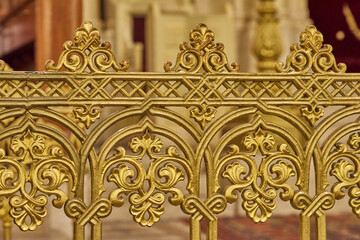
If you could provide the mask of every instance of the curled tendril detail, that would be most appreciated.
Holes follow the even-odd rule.
[[[250,152],[241,152],[239,147],[235,145],[231,145],[231,152],[220,159],[217,168],[217,176],[219,176],[221,170],[225,165],[225,171],[222,172],[222,177],[227,179],[232,184],[225,189],[225,194],[226,200],[230,203],[236,202],[238,196],[233,192],[236,190],[240,192],[243,200],[242,206],[248,216],[255,222],[265,222],[272,214],[276,206],[275,199],[277,196],[277,190],[280,189],[280,198],[285,201],[291,200],[294,195],[294,190],[292,186],[287,183],[290,177],[297,176],[297,180],[296,185],[301,187],[301,180],[302,172],[299,157],[289,152],[285,143],[278,146],[279,151],[272,151],[276,143],[273,134],[265,132],[260,128],[252,135],[246,135],[241,146]],[[254,158],[259,152],[263,157],[259,167]]]
[[[115,71],[126,71],[130,65],[126,61],[122,61],[119,65],[116,61],[115,57],[111,50],[111,44],[107,42],[101,43],[100,40],[100,34],[98,30],[94,28],[91,22],[85,21],[82,25],[76,32],[74,38],[75,42],[69,41],[65,42],[63,46],[63,51],[60,55],[57,66],[53,60],[47,61],[45,67],[47,71],[59,71],[64,68],[71,72],[81,73],[86,71],[95,72],[104,72],[111,68]]]
[[[300,44],[293,44],[290,48],[290,53],[286,60],[286,64],[280,63],[276,64],[276,72],[283,72],[307,73],[311,70],[315,73],[326,73],[330,72],[335,73],[344,73],[346,70],[346,65],[343,63],[336,64],[335,56],[332,53],[332,47],[327,44],[323,45],[323,35],[317,30],[315,26],[310,25],[300,35]]]
[[[349,147],[345,144],[336,144],[337,147],[333,153],[328,156],[326,160],[325,171],[324,173],[328,173],[336,178],[337,182],[332,185],[331,190],[332,194],[334,195],[335,199],[340,199],[344,198],[347,192],[350,198],[349,200],[349,204],[356,215],[360,216],[359,205],[360,207],[359,195],[360,167],[360,163],[358,155],[360,151],[359,150],[359,145],[360,139],[358,133],[354,133],[349,137],[348,142]],[[329,185],[329,181],[325,177],[325,186]]]
[[[123,205],[125,200],[123,195],[128,195],[130,204],[130,212],[133,216],[134,220],[143,226],[151,226],[159,220],[164,211],[165,193],[171,194],[168,199],[172,205],[180,205],[183,201],[184,197],[182,191],[176,187],[179,182],[185,180],[184,168],[190,183],[192,178],[191,173],[191,168],[187,160],[179,155],[176,151],[175,147],[170,147],[165,150],[166,154],[158,154],[164,146],[162,141],[158,136],[152,137],[147,130],[142,138],[134,137],[131,141],[129,145],[132,152],[138,155],[128,155],[124,148],[118,148],[117,153],[106,161],[103,172],[103,179],[107,170],[110,169],[110,175],[108,175],[107,180],[116,184],[118,188],[111,192],[109,198],[112,204],[118,207]],[[152,161],[148,169],[145,169],[141,162],[146,154]],[[148,187],[143,186],[147,183]]]
[[[175,66],[171,68],[172,64],[171,62],[165,63],[164,68],[166,72],[183,72],[196,73],[200,72],[207,73],[232,72],[238,72],[240,67],[238,63],[234,63],[229,65],[227,57],[223,50],[224,50],[224,45],[221,43],[214,43],[215,36],[213,32],[207,28],[206,24],[200,24],[197,28],[191,31],[189,36],[190,44],[185,42],[180,45],[180,52],[178,53]]]
[[[75,189],[76,182],[75,163],[69,159],[61,155],[61,149],[56,146],[47,147],[45,139],[42,135],[33,134],[31,130],[27,129],[21,136],[15,136],[11,139],[9,149],[17,156],[6,156],[4,150],[0,149],[0,196],[8,196],[10,208],[9,213],[22,231],[35,230],[42,222],[47,213],[46,205],[48,201],[47,196],[40,194],[43,193],[49,196],[54,195],[55,197],[52,202],[55,207],[59,208],[63,206],[68,197],[66,193],[60,189],[63,183],[67,182]],[[29,183],[30,188],[26,188],[26,183]],[[20,195],[13,195],[18,191]]]

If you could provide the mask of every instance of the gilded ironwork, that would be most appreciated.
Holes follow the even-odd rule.
[[[96,119],[100,118],[100,111],[95,109],[91,109],[91,107],[87,106],[83,107],[82,105],[82,107],[78,107],[73,110],[74,114],[74,117],[84,124],[87,129],[91,126],[90,125],[96,121]]]
[[[286,60],[286,64],[280,63],[276,65],[276,70],[279,72],[289,72],[306,73],[310,71],[310,70],[315,73],[325,73],[329,72],[340,73],[344,73],[346,70],[346,65],[343,63],[336,64],[335,56],[332,53],[332,46],[328,44],[323,45],[323,35],[319,32],[315,26],[310,25],[300,35],[300,45],[294,43],[290,48],[290,53]]]
[[[117,71],[125,71],[126,65],[117,65],[109,44],[100,44],[99,33],[88,21],[75,34],[75,43],[67,42],[58,65],[48,61],[45,72],[0,72],[0,180],[1,218],[10,217],[21,230],[34,230],[47,219],[46,215],[51,209],[48,198],[53,197],[52,206],[64,209],[64,215],[73,220],[73,238],[79,240],[85,240],[88,225],[91,229],[91,240],[101,240],[103,219],[128,205],[131,218],[140,225],[150,227],[163,219],[164,212],[178,207],[189,218],[190,240],[200,240],[203,232],[211,240],[216,240],[218,216],[231,204],[238,201],[250,219],[256,222],[270,221],[280,200],[286,202],[299,214],[300,239],[309,240],[313,230],[319,240],[326,240],[326,212],[335,205],[336,201],[348,195],[350,209],[360,217],[360,164],[358,156],[360,152],[360,127],[359,122],[360,74],[345,74],[346,65],[336,64],[329,45],[322,45],[322,35],[311,25],[300,36],[300,45],[294,44],[284,67],[277,65],[278,73],[265,74],[237,73],[238,65],[229,66],[222,44],[214,44],[214,34],[203,23],[190,33],[190,44],[181,44],[175,68],[166,63],[166,73],[146,73],[104,72],[110,68]],[[315,179],[310,176],[310,165],[314,165]],[[314,217],[317,223],[314,227],[309,222]],[[5,70],[4,63],[0,62],[0,70]],[[310,191],[310,186],[315,186],[315,194]],[[207,225],[200,224],[203,219]],[[199,183],[205,179],[205,185]]]
[[[130,205],[130,212],[133,216],[134,220],[144,226],[151,226],[159,220],[164,211],[164,207],[165,197],[163,193],[171,193],[172,197],[169,198],[169,202],[174,205],[179,205],[183,200],[183,193],[174,186],[179,182],[184,180],[185,176],[181,169],[170,162],[178,163],[183,166],[191,179],[191,167],[189,161],[185,158],[180,156],[175,147],[168,147],[165,154],[158,155],[154,153],[159,153],[164,146],[161,139],[157,137],[152,138],[148,131],[141,139],[136,137],[132,139],[128,146],[133,153],[139,153],[138,155],[132,156],[126,154],[126,150],[122,147],[116,149],[117,153],[111,158],[106,161],[103,172],[105,172],[112,165],[116,164],[118,165],[110,170],[111,174],[107,176],[107,181],[114,182],[119,188],[111,192],[109,198],[113,205],[119,207],[124,204],[124,199],[118,195],[123,194],[130,195],[129,199]],[[140,164],[145,154],[152,160],[152,162],[147,172],[141,164]],[[136,169],[136,173],[130,168],[125,164],[130,164]],[[148,182],[149,188],[144,188],[144,182]],[[161,181],[161,178],[165,178],[167,181]],[[163,166],[164,162],[168,162]]]
[[[41,224],[47,213],[45,206],[48,200],[45,195],[39,195],[39,191],[50,196],[55,194],[56,198],[52,202],[54,206],[58,208],[62,207],[68,197],[59,187],[65,182],[71,182],[76,181],[74,163],[61,154],[61,148],[54,146],[50,148],[46,146],[45,138],[39,135],[35,135],[29,128],[20,136],[14,136],[11,140],[9,148],[16,156],[7,156],[4,150],[0,148],[0,162],[1,166],[0,175],[0,191],[3,196],[9,196],[10,214],[13,218],[15,223],[23,230],[35,230],[37,226]],[[27,182],[31,183],[31,189],[26,189],[25,186]],[[12,195],[18,191],[21,195]],[[27,217],[30,221],[26,222]],[[47,149],[48,154],[45,153]]]
[[[117,64],[115,57],[111,51],[111,44],[108,42],[101,43],[99,29],[94,28],[91,22],[85,21],[81,27],[77,29],[74,38],[75,42],[68,41],[64,43],[62,55],[60,55],[57,66],[53,60],[48,60],[45,67],[47,71],[58,71],[64,68],[71,72],[81,73],[85,71],[96,72],[103,72],[111,68],[116,71],[126,71],[129,66],[125,60]]]
[[[205,24],[200,24],[197,28],[191,31],[189,36],[190,44],[183,42],[179,47],[181,51],[178,54],[175,66],[171,68],[172,63],[170,62],[165,63],[164,68],[166,72],[188,72],[192,73],[203,72],[207,73],[228,72],[238,72],[240,67],[238,63],[233,63],[229,65],[227,58],[224,52],[224,45],[221,43],[214,43],[215,35]]]
[[[222,166],[229,161],[237,159],[245,163],[245,165],[237,162],[227,165],[225,170],[222,174],[223,177],[228,179],[233,185],[227,188],[225,192],[225,196],[230,203],[235,202],[238,198],[232,191],[237,190],[242,193],[243,203],[242,205],[248,216],[255,222],[265,222],[271,215],[276,206],[275,199],[277,195],[276,189],[281,189],[284,191],[280,194],[281,200],[290,200],[294,194],[294,190],[290,185],[286,183],[289,178],[295,175],[295,170],[298,175],[297,186],[301,185],[299,173],[301,175],[301,165],[299,157],[290,153],[286,144],[282,144],[278,146],[278,151],[273,152],[271,151],[275,146],[275,137],[270,133],[265,133],[259,126],[254,135],[246,135],[242,141],[243,147],[250,153],[241,153],[240,148],[236,145],[230,145],[231,152],[219,160],[219,165]],[[259,168],[254,158],[257,153],[261,153],[264,157]],[[269,175],[269,171],[277,176],[275,178]],[[245,189],[250,186],[252,189]],[[258,179],[261,179],[260,185]],[[249,172],[246,166],[248,166]]]
[[[318,107],[313,105],[309,106],[311,107],[305,107],[301,108],[301,112],[302,116],[306,117],[308,119],[312,126],[314,126],[317,120],[321,118],[324,114],[324,109]]]

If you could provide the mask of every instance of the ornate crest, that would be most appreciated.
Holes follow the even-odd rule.
[[[338,73],[344,73],[346,70],[346,65],[343,63],[336,64],[335,56],[332,53],[332,46],[327,44],[323,45],[323,35],[319,32],[315,26],[311,25],[304,29],[307,31],[300,33],[300,45],[296,43],[290,47],[290,53],[287,58],[285,65],[283,69],[283,63],[276,64],[276,72],[287,72],[306,73],[310,71],[310,69],[315,73],[325,73],[329,72]]]
[[[181,71],[193,73],[202,72],[208,73],[229,72],[238,72],[240,67],[238,63],[232,63],[231,66],[229,65],[226,54],[224,52],[224,45],[221,43],[214,43],[215,36],[213,32],[207,28],[206,24],[200,24],[197,28],[191,31],[189,36],[190,44],[182,42],[179,47],[181,52],[178,53],[175,66],[171,68],[172,63],[168,62],[164,64],[164,68],[166,72],[181,72]]]
[[[74,39],[74,43],[70,41],[65,42],[63,46],[63,51],[59,58],[58,64],[57,66],[53,60],[47,60],[45,67],[47,71],[59,71],[64,68],[71,72],[75,72],[79,73],[84,72],[87,70],[91,72],[104,72],[108,69],[112,69],[116,71],[126,71],[129,66],[128,62],[124,60],[118,66],[114,55],[111,50],[111,44],[108,42],[101,43],[98,29],[94,28],[90,21],[85,21],[80,28],[77,29]]]

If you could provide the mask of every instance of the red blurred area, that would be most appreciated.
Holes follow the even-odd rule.
[[[343,61],[347,66],[347,72],[360,72],[360,0],[309,0],[310,16],[318,30],[324,34],[324,43],[327,43],[333,46],[333,52],[338,63]],[[355,24],[351,24],[351,17],[355,20]]]

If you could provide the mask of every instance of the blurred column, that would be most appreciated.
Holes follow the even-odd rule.
[[[259,16],[258,17],[258,24],[254,42],[254,52],[258,59],[258,72],[275,72],[275,64],[282,51],[282,42],[280,33],[278,25],[277,10],[274,3],[274,0],[261,0],[260,5],[258,9]]]
[[[81,26],[82,20],[82,0],[36,0],[36,12],[35,27],[36,31],[35,36],[35,70],[44,70],[45,62],[49,59],[57,60],[62,50],[63,43],[68,40],[72,40],[76,29]]]

